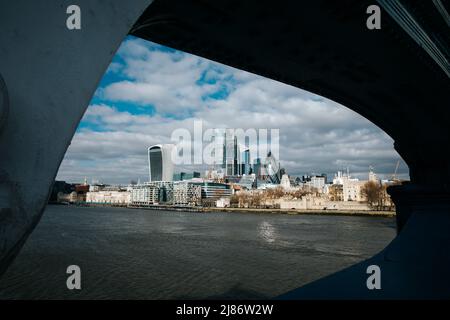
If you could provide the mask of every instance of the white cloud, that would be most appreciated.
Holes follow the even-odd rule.
[[[127,183],[132,179],[147,178],[146,148],[152,144],[169,142],[172,131],[178,128],[186,128],[192,131],[194,119],[201,119],[206,128],[219,127],[242,128],[280,128],[280,158],[288,173],[296,175],[314,172],[331,173],[346,166],[362,178],[372,164],[379,174],[391,175],[400,156],[394,151],[391,138],[370,122],[352,111],[336,103],[294,87],[179,52],[168,51],[160,46],[137,39],[129,39],[124,42],[118,53],[123,61],[121,65],[112,65],[107,72],[117,72],[126,77],[98,90],[98,96],[103,99],[103,103],[89,106],[83,121],[101,128],[101,132],[83,129],[77,132],[62,164],[58,178],[81,181],[85,175],[111,183]],[[133,114],[127,111],[120,111],[114,106],[123,101],[134,103],[143,108],[156,108],[156,114]],[[227,93],[222,99],[213,99],[210,95],[225,88]],[[406,176],[408,171],[403,162],[400,170]],[[195,167],[184,167],[183,170],[191,170]]]

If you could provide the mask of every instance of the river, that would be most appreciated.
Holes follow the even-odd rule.
[[[236,213],[203,213],[160,211],[122,208],[103,208],[64,206],[48,206],[41,221],[14,262],[0,280],[0,299],[250,299],[260,299],[271,298],[332,273],[370,257],[385,247],[395,237],[395,218],[376,217],[299,215]],[[69,265],[78,265],[81,270],[81,290],[68,290],[66,286],[66,270]]]

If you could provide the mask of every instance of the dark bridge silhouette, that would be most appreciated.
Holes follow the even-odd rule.
[[[65,7],[48,1],[19,1],[3,1],[0,7],[0,73],[5,83],[0,82],[0,273],[6,269],[40,219],[53,181],[68,145],[98,83],[122,39],[130,34],[290,84],[336,101],[359,113],[380,127],[394,139],[396,149],[409,166],[411,183],[389,189],[397,208],[398,237],[382,252],[369,260],[289,293],[280,298],[413,298],[450,297],[450,185],[450,160],[447,149],[450,144],[450,42],[449,1],[390,0],[294,1],[239,1],[169,0],[101,1],[77,0],[82,12],[82,29],[69,31],[65,23]],[[382,290],[368,290],[366,286],[366,267],[372,264],[380,265],[382,274]],[[369,30],[366,26],[366,8],[374,3],[381,7],[381,30]]]

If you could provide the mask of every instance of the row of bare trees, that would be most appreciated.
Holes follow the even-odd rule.
[[[245,207],[252,208],[257,208],[266,207],[266,200],[273,200],[282,198],[287,197],[293,199],[299,199],[308,194],[313,193],[310,191],[300,189],[292,190],[286,190],[281,187],[276,188],[256,191],[243,191],[235,194],[231,196],[230,203],[231,206]]]
[[[361,196],[365,198],[371,207],[377,210],[393,210],[393,203],[390,198],[387,192],[387,184],[382,184],[378,182],[373,181],[369,181],[365,183],[361,189]]]
[[[297,189],[293,190],[286,190],[281,187],[276,187],[278,188],[254,191],[242,191],[231,196],[230,202],[231,206],[236,207],[261,208],[266,207],[268,202],[273,204],[273,200],[282,198],[299,199],[308,194],[313,194],[314,190]],[[393,204],[387,192],[387,185],[372,181],[368,181],[361,189],[361,195],[374,210],[393,210]],[[343,201],[342,186],[334,185],[329,188],[329,198],[333,201]]]

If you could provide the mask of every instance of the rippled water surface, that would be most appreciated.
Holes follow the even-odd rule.
[[[0,299],[178,299],[233,298],[271,298],[367,258],[378,252],[395,237],[395,223],[393,218],[263,214],[233,213],[201,213],[137,210],[122,208],[90,208],[59,206],[49,206],[40,223],[13,264],[0,280]],[[74,264],[81,267],[82,289],[78,291],[69,291],[66,286],[66,267]]]

